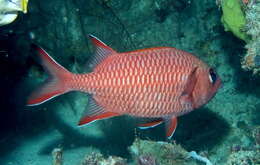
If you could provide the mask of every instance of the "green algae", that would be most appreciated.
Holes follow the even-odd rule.
[[[223,14],[221,20],[224,26],[225,30],[226,31],[230,31],[237,37],[247,42],[249,41],[249,36],[244,32],[241,30],[245,27],[246,23],[245,15],[243,11],[242,10],[239,0],[225,0],[221,3]]]

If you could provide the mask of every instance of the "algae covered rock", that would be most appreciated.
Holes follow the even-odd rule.
[[[226,165],[259,165],[260,163],[260,150],[259,141],[260,129],[259,125],[255,127],[249,127],[250,129],[248,130],[250,138],[254,140],[256,142],[249,144],[251,145],[246,146],[245,143],[241,143],[237,144],[231,148],[231,153],[230,153],[226,163]]]
[[[242,60],[242,68],[246,70],[250,70],[253,71],[254,74],[258,74],[260,70],[260,1],[258,0],[254,1],[250,1],[252,2],[249,4],[248,4],[246,12],[246,19],[247,23],[246,28],[246,32],[252,39],[248,42],[246,46],[245,46],[247,50],[245,57]]]
[[[238,0],[222,0],[221,3],[221,5],[223,13],[221,20],[223,24],[226,31],[230,31],[237,37],[247,42],[249,39],[248,35],[244,32],[242,31],[246,24],[246,21],[244,12],[242,11],[241,2]]]
[[[227,162],[227,165],[259,165],[260,161],[260,152],[258,151],[237,151],[239,152],[235,152],[230,155]]]
[[[115,156],[109,156],[108,158],[104,158],[104,156],[100,153],[92,153],[89,155],[87,155],[80,165],[126,165],[126,162],[123,158]]]
[[[62,165],[63,163],[63,152],[62,148],[56,148],[52,151],[53,163],[51,164],[56,165]]]
[[[260,146],[260,126],[258,126],[255,128],[254,129],[252,133],[252,135],[255,141],[255,144],[258,146]]]
[[[137,138],[134,142],[129,148],[129,150],[133,157],[137,160],[140,165],[146,165],[145,163],[141,163],[144,158],[144,161],[149,161],[151,164],[148,165],[197,165],[199,162],[194,160],[204,161],[199,158],[197,159],[198,154],[193,154],[196,152],[189,152],[184,149],[181,145],[173,143],[162,142],[158,142],[146,140],[142,140]]]
[[[244,47],[248,50],[245,55],[242,59],[241,63],[244,70],[251,71],[255,74],[258,74],[260,70],[260,0],[241,1],[243,0],[221,0],[221,6],[223,13],[221,20],[224,26],[226,31],[230,31],[237,37],[245,41],[247,45]]]

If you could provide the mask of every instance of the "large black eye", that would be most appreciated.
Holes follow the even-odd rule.
[[[211,83],[214,84],[216,82],[217,78],[217,76],[215,72],[211,67],[209,70],[209,78]]]

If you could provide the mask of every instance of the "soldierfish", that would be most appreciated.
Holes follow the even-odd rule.
[[[221,80],[215,71],[195,56],[189,53],[170,47],[162,47],[150,48],[120,53],[117,52],[98,39],[94,36],[90,34],[90,39],[95,47],[95,58],[92,63],[94,65],[92,73],[80,74],[75,74],[70,72],[60,65],[40,47],[36,47],[43,66],[49,74],[49,79],[37,90],[32,93],[27,104],[31,106],[43,103],[57,96],[70,91],[79,91],[89,93],[89,107],[80,120],[78,125],[85,125],[97,120],[122,115],[129,115],[133,116],[153,118],[149,123],[140,124],[139,128],[150,128],[165,122],[166,128],[166,137],[171,138],[177,126],[177,117],[200,107],[208,102],[216,93],[221,84]]]

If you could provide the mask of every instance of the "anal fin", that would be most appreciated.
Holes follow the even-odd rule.
[[[161,118],[160,120],[156,120],[148,123],[140,124],[139,123],[138,128],[143,129],[153,128],[154,127],[161,124],[162,122],[163,124],[163,120]]]
[[[88,124],[94,122],[94,121],[108,118],[116,116],[120,115],[119,114],[112,112],[100,112],[100,113],[95,115],[83,116],[80,120],[78,124],[80,126]]]
[[[92,96],[89,96],[89,101],[88,106],[85,111],[80,120],[78,124],[80,126],[84,125],[89,124],[97,120],[105,119],[108,118],[116,116],[119,116],[120,114],[113,112],[109,112],[105,110],[102,106],[98,105]]]
[[[168,139],[172,139],[171,138],[173,135],[177,127],[177,117],[173,116],[167,119],[166,120],[166,135]]]

